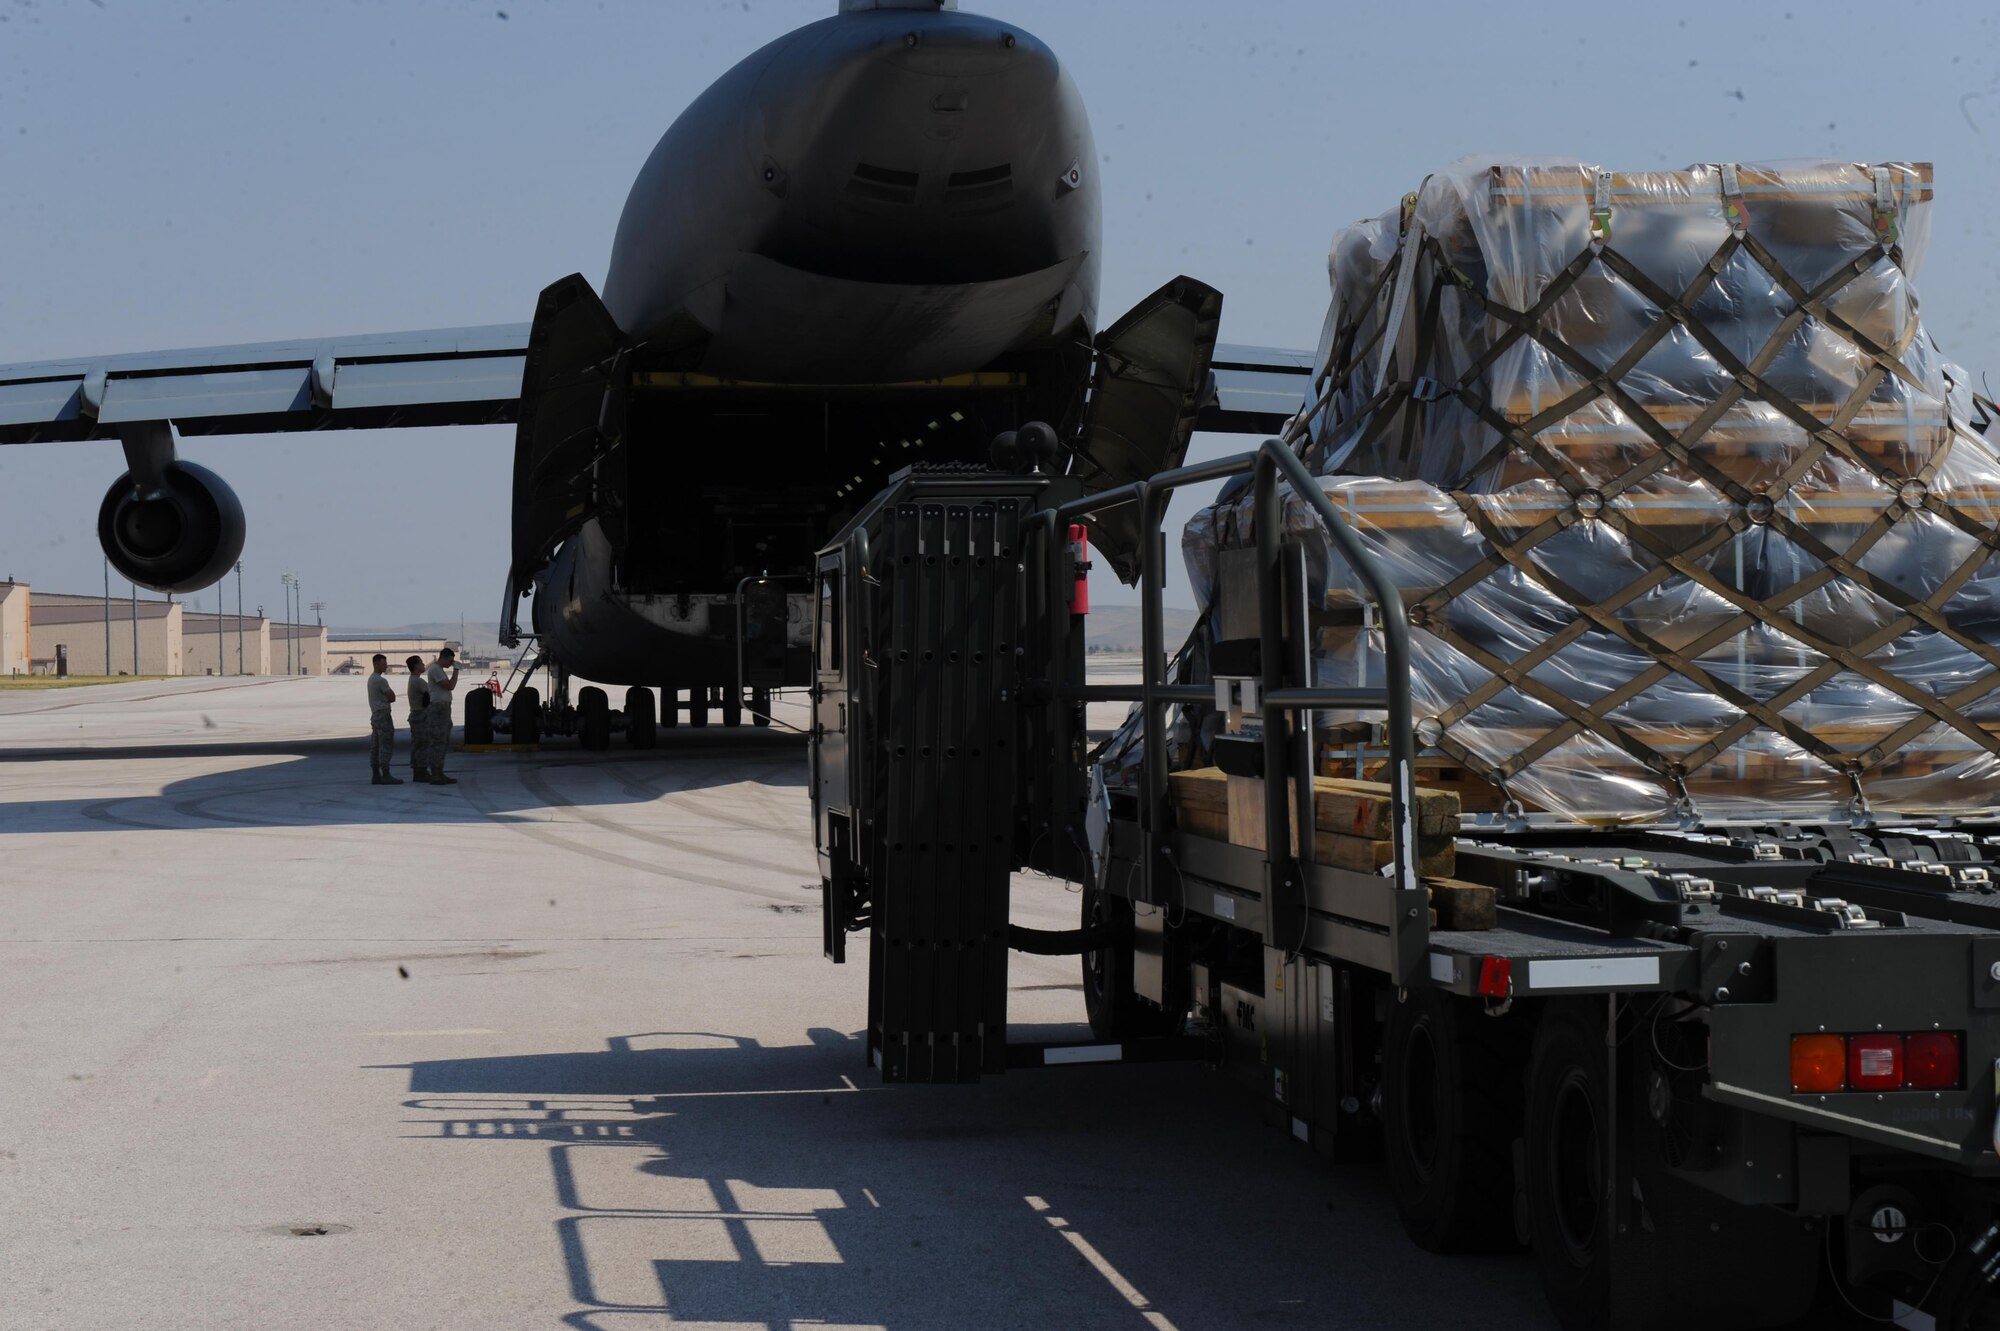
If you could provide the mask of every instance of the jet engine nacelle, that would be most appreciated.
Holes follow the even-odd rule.
[[[239,498],[219,476],[197,464],[177,459],[163,465],[158,485],[144,487],[128,471],[111,486],[100,506],[97,534],[111,566],[132,583],[156,592],[187,593],[215,584],[240,556],[246,537],[245,515]]]

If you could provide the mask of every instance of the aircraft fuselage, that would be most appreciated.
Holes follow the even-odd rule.
[[[605,399],[623,448],[608,508],[569,533],[536,578],[535,624],[544,647],[572,673],[606,683],[717,687],[735,679],[733,595],[742,577],[802,575],[819,543],[902,464],[982,458],[992,434],[1035,417],[1062,425],[1081,405],[1097,302],[1100,201],[1090,127],[1074,84],[1045,44],[1009,22],[948,10],[889,8],[840,13],[774,41],[719,78],[668,129],[637,176],[618,227],[601,298],[627,349],[619,390]],[[798,638],[802,653],[807,635],[800,584]]]

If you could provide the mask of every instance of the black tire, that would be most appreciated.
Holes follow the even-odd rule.
[[[1111,895],[1094,886],[1087,886],[1082,893],[1081,924],[1084,930],[1109,923],[1118,936],[1111,946],[1080,954],[1086,1014],[1094,1038],[1107,1042],[1178,1035],[1184,1024],[1184,1014],[1168,1012],[1135,994],[1131,936],[1132,906],[1127,899]]]
[[[1628,1135],[1616,1177],[1607,1180],[1611,1093],[1605,998],[1551,1001],[1538,1024],[1526,1078],[1522,1165],[1528,1229],[1547,1297],[1559,1324],[1570,1331],[1613,1326],[1622,1331],[1673,1331],[1696,1326],[1767,1327],[1794,1326],[1812,1307],[1825,1257],[1824,1237],[1812,1221],[1768,1207],[1738,1205],[1673,1173],[1662,1154],[1661,1135],[1647,1119],[1648,1039],[1621,1043],[1617,1102],[1641,1119],[1640,1130]],[[1612,1195],[1631,1200],[1615,1216],[1608,1207]]]
[[[1515,1244],[1512,1146],[1520,1127],[1520,1080],[1511,1032],[1500,1029],[1513,1019],[1486,1017],[1473,1002],[1429,988],[1411,990],[1392,1007],[1383,1038],[1383,1138],[1385,1162],[1396,1205],[1406,1231],[1419,1246],[1437,1253],[1505,1248]]]
[[[771,723],[772,693],[767,689],[760,689],[753,692],[752,699],[752,716],[753,724],[758,727],[768,727]]]
[[[710,691],[705,688],[693,688],[689,689],[688,720],[690,726],[705,727],[709,724],[709,707]]]
[[[722,691],[721,720],[724,727],[732,728],[741,727],[743,715],[743,701],[741,691],[732,686]]]
[[[1571,1331],[1607,1326],[1610,1309],[1611,1226],[1605,1172],[1612,1129],[1608,1114],[1611,1103],[1603,1000],[1552,1002],[1539,1022],[1527,1075],[1523,1179],[1531,1243],[1540,1267],[1545,1292],[1560,1324]]]
[[[680,719],[679,691],[672,687],[662,687],[660,694],[659,724],[663,728],[672,729],[678,726]]]
[[[609,747],[611,735],[610,712],[607,695],[600,687],[586,686],[580,691],[578,709],[578,732],[582,747],[588,750],[603,750]]]
[[[494,743],[493,731],[494,696],[489,689],[477,688],[469,692],[465,700],[462,743],[466,745],[484,745]]]
[[[517,691],[509,709],[511,742],[515,744],[539,744],[541,730],[541,699],[538,689],[532,686],[525,686]]]
[[[651,689],[643,686],[628,688],[625,698],[626,731],[628,742],[633,749],[648,750],[655,746],[657,737],[654,696]]]

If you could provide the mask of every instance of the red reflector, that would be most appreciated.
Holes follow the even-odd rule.
[[[1795,1092],[1829,1092],[1843,1090],[1845,1083],[1846,1061],[1846,1042],[1842,1036],[1829,1034],[1803,1034],[1792,1037],[1790,1060],[1792,1087]]]
[[[1505,997],[1511,993],[1511,959],[1490,956],[1482,958],[1476,991],[1482,995],[1492,997]]]
[[[1848,1039],[1847,1081],[1854,1090],[1899,1090],[1903,1085],[1904,1039],[1899,1035],[1875,1034],[1857,1034]]]
[[[1948,1089],[1960,1086],[1962,1067],[1962,1041],[1959,1032],[1925,1032],[1908,1035],[1906,1043],[1906,1085],[1913,1089]]]

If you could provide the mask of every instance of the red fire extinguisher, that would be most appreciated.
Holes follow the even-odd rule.
[[[1074,579],[1069,599],[1069,612],[1080,615],[1089,613],[1088,573],[1091,566],[1087,527],[1081,524],[1071,524],[1068,529],[1069,552],[1073,567]]]

